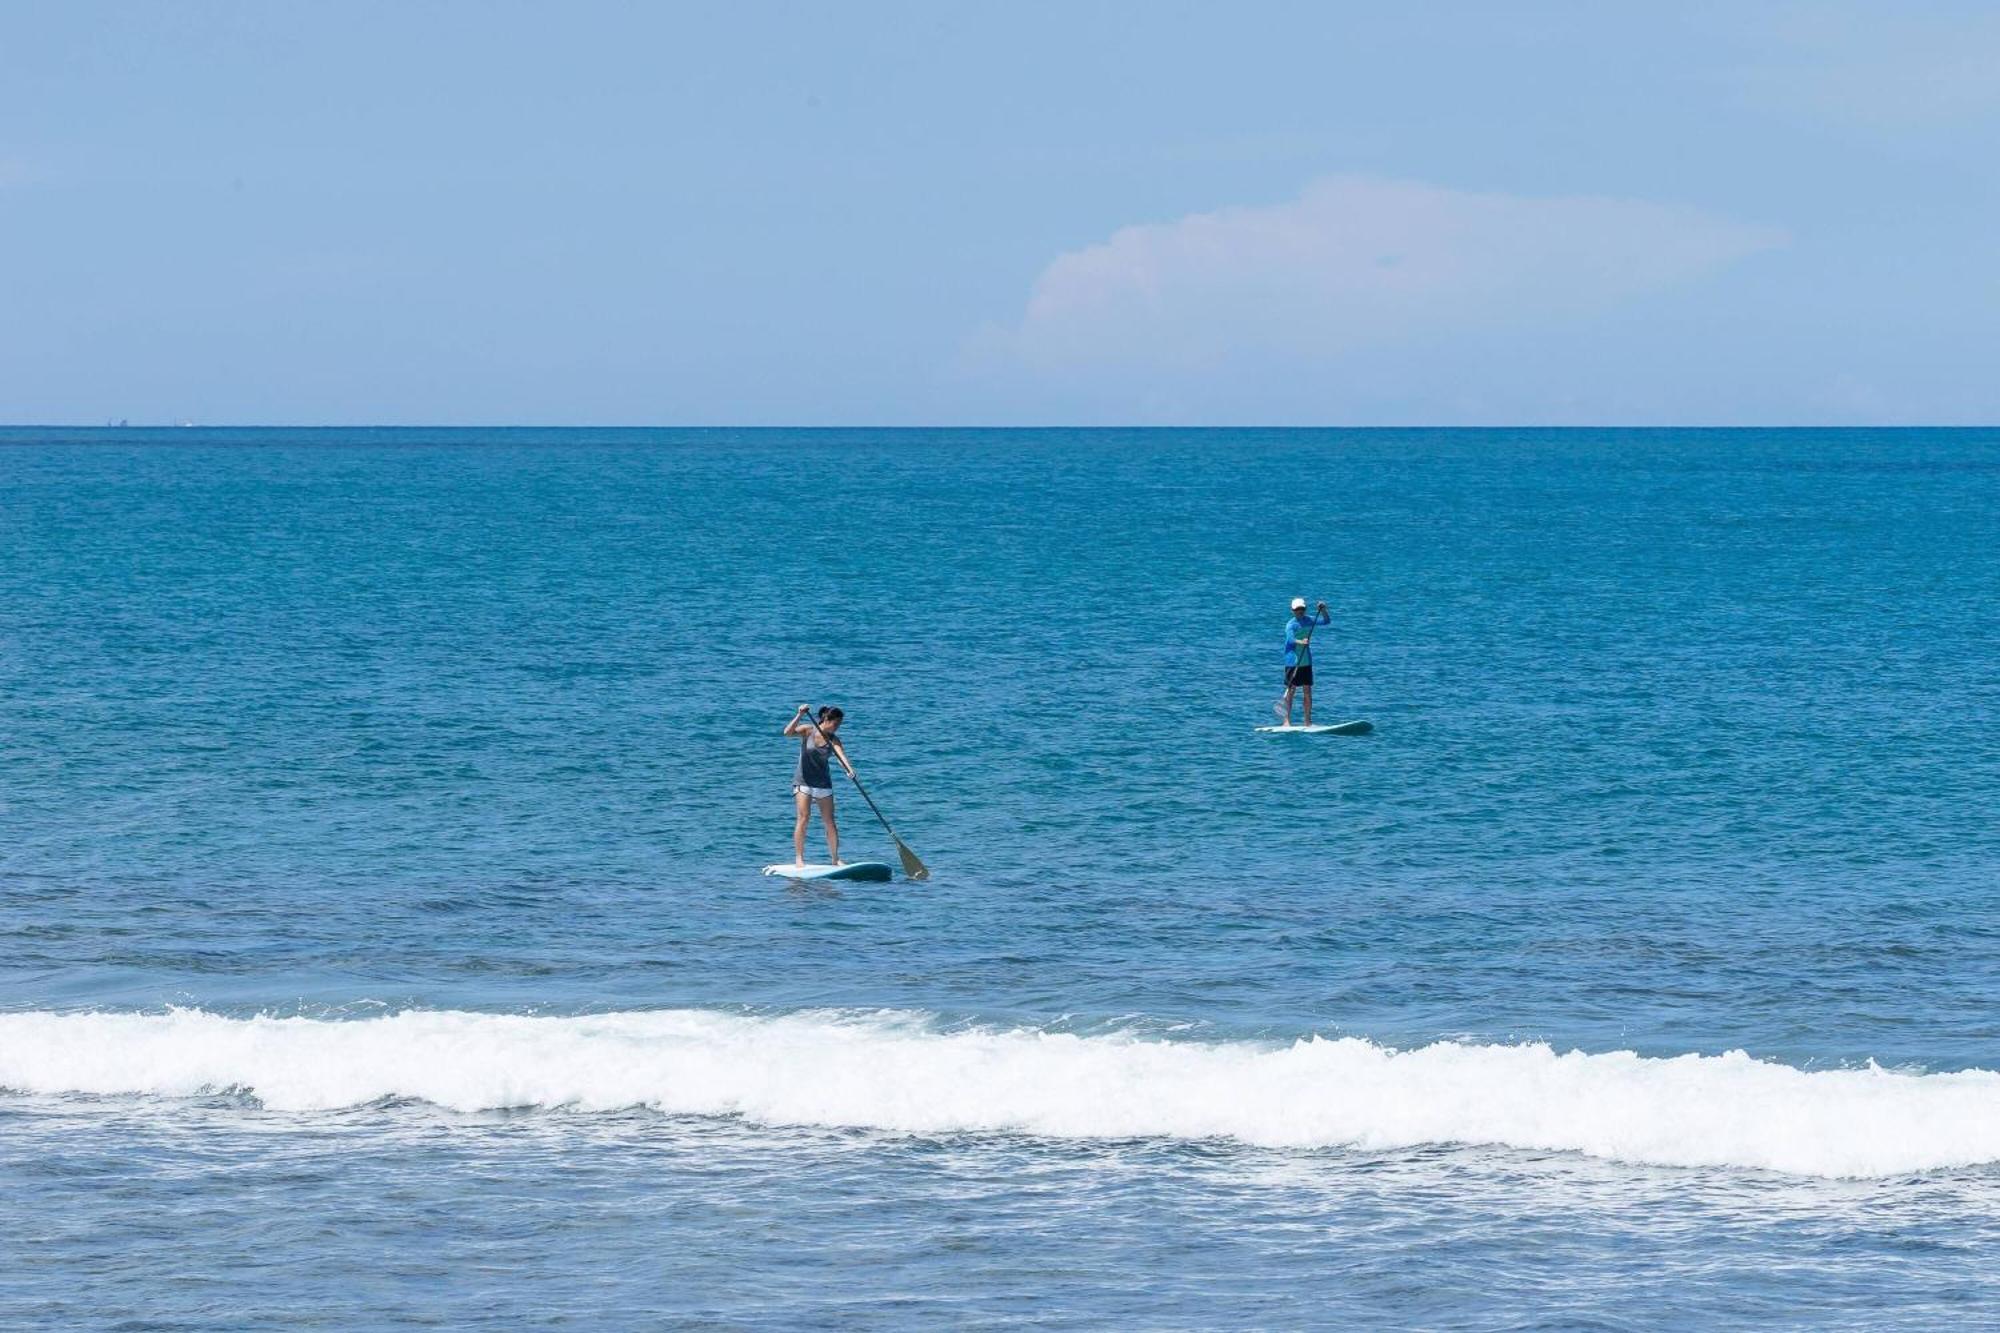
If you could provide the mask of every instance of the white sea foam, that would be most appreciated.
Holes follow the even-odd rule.
[[[768,1018],[681,1009],[560,1018],[418,1011],[371,1019],[233,1018],[184,1009],[167,1013],[0,1013],[0,1087],[20,1093],[185,1096],[240,1089],[274,1110],[316,1111],[408,1097],[463,1111],[524,1106],[597,1110],[647,1107],[674,1114],[733,1115],[768,1125],[860,1127],[899,1132],[1013,1132],[1068,1138],[1224,1139],[1268,1147],[1389,1149],[1430,1144],[1481,1144],[1577,1152],[1632,1163],[1753,1168],[1822,1176],[1878,1176],[2000,1162],[2000,1073],[1909,1074],[1874,1068],[1809,1071],[1732,1054],[1648,1059],[1629,1053],[1559,1053],[1547,1046],[1438,1043],[1401,1052],[1357,1039],[1207,1043],[1017,1030],[934,1031],[922,1015],[810,1013]]]

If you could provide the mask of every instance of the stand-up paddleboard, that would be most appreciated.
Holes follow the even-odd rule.
[[[1254,728],[1259,733],[1277,733],[1363,735],[1372,732],[1373,724],[1365,720],[1353,720],[1337,724],[1287,725],[1265,725]]]
[[[778,863],[765,866],[762,872],[768,876],[777,876],[800,880],[834,880],[889,881],[894,873],[890,864],[879,862],[857,862],[840,865],[813,863],[798,865],[791,863]]]

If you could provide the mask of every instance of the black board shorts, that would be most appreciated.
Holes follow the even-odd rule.
[[[1309,686],[1313,684],[1313,667],[1308,664],[1300,666],[1285,668],[1285,688]]]

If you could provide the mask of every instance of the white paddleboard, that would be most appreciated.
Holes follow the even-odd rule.
[[[1254,728],[1259,733],[1282,733],[1360,735],[1367,734],[1373,730],[1372,722],[1364,720],[1354,720],[1337,724],[1287,725],[1265,725]]]
[[[808,863],[803,865],[780,863],[764,866],[763,873],[768,876],[777,876],[800,880],[832,879],[837,880],[886,881],[892,879],[893,869],[888,863],[874,862],[858,862],[839,865]]]

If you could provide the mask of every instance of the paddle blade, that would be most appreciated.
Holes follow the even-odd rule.
[[[920,881],[928,879],[930,874],[929,870],[909,847],[897,839],[896,844],[904,874],[909,880]]]

